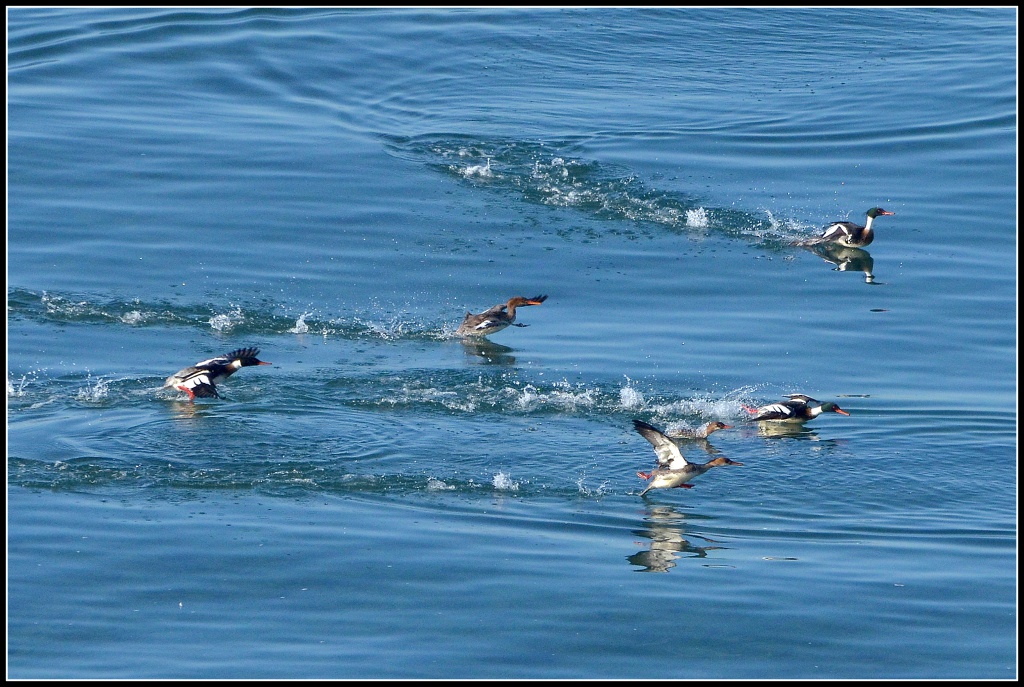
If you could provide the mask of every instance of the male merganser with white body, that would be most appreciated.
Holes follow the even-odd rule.
[[[704,464],[689,463],[683,456],[676,442],[655,427],[634,418],[633,423],[636,430],[653,445],[657,458],[658,467],[650,472],[637,472],[638,476],[651,482],[639,493],[641,497],[654,488],[693,488],[688,482],[703,474],[713,467],[725,465],[743,465],[743,463],[733,461],[723,456],[714,459]]]
[[[529,325],[515,323],[517,307],[539,305],[547,299],[547,295],[542,295],[531,298],[526,298],[521,296],[513,297],[503,304],[498,304],[479,314],[474,314],[467,312],[463,322],[456,331],[456,335],[463,336],[486,336],[502,330],[511,325],[519,327],[525,327]]]
[[[240,348],[222,356],[199,362],[192,366],[183,369],[166,379],[164,387],[173,387],[188,394],[190,401],[197,397],[213,397],[220,398],[215,385],[223,381],[244,366],[271,365],[271,363],[258,360],[259,348]]]
[[[896,214],[878,207],[874,207],[868,210],[866,214],[867,219],[866,224],[862,226],[848,221],[837,221],[826,227],[820,236],[800,243],[800,245],[813,245],[825,243],[833,243],[852,248],[862,248],[872,243],[874,236],[872,225],[875,217]]]
[[[756,408],[749,407],[744,405],[744,409],[753,416],[750,420],[760,422],[772,422],[796,424],[801,424],[813,419],[825,412],[834,412],[842,415],[849,416],[849,412],[845,411],[836,404],[831,402],[822,403],[804,394],[790,394],[785,396],[791,400],[767,405]]]

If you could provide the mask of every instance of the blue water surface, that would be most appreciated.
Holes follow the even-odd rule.
[[[13,8],[8,10],[8,676],[17,679],[276,678],[1016,679],[1017,10],[1009,8],[348,9]],[[675,430],[718,420],[734,426],[682,450],[695,463],[723,454],[744,465],[715,468],[688,488],[639,493],[656,457],[632,419]],[[218,387],[224,398],[193,402],[162,383],[176,369],[250,345],[272,366],[243,369]],[[751,423],[746,408],[774,402],[801,392],[846,409],[782,434]],[[874,205],[896,213],[877,220],[875,241],[863,251],[815,251],[800,245],[834,220],[862,221]],[[463,317],[516,296],[544,295],[544,305],[519,308],[518,324],[476,343],[454,336]]]

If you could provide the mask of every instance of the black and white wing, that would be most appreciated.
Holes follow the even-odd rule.
[[[757,413],[751,418],[752,421],[769,420],[784,420],[791,419],[795,416],[795,412],[794,408],[786,403],[777,403],[764,406],[757,409]]]
[[[479,317],[483,318],[474,328],[480,330],[484,330],[508,324],[507,309],[507,304],[498,304],[479,314]]]
[[[840,241],[848,241],[855,238],[856,232],[863,227],[851,222],[842,221],[834,223],[825,228],[819,239],[823,241],[833,242]]]
[[[642,421],[633,419],[635,430],[653,445],[656,455],[659,468],[674,469],[680,469],[687,465],[688,461],[684,458],[677,444],[658,429]]]
[[[505,323],[501,320],[496,318],[489,317],[480,321],[473,329],[478,330],[485,330],[493,328]]]
[[[212,379],[210,371],[197,365],[186,369],[169,378],[165,386],[172,386],[177,389],[188,392],[191,396],[203,398],[220,398]]]
[[[207,370],[216,370],[224,368],[237,358],[234,351],[228,355],[224,355],[196,363],[193,367],[198,369]]]

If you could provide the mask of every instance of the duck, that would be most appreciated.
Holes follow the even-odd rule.
[[[789,394],[784,396],[791,400],[770,404],[755,408],[744,405],[744,409],[753,416],[749,420],[759,422],[773,422],[793,424],[802,424],[817,417],[826,412],[834,412],[846,416],[851,414],[832,402],[821,402],[804,394]]]
[[[713,433],[720,430],[729,429],[734,427],[719,421],[712,421],[699,428],[695,429],[690,429],[686,428],[668,431],[664,434],[670,438],[676,440],[705,440]]]
[[[803,242],[799,245],[813,245],[834,243],[850,248],[862,248],[872,243],[874,236],[872,225],[875,218],[879,216],[886,216],[896,214],[878,207],[873,207],[866,212],[866,224],[862,226],[848,221],[836,221],[827,226],[819,237]]]
[[[634,428],[654,447],[657,458],[658,467],[650,472],[637,472],[638,477],[650,481],[639,495],[644,497],[651,489],[662,488],[692,488],[691,481],[714,467],[729,465],[743,466],[743,463],[721,456],[703,464],[690,463],[683,456],[677,443],[659,429],[638,419],[633,419]]]
[[[515,322],[517,307],[540,305],[547,299],[547,295],[540,295],[530,298],[519,296],[509,299],[506,303],[498,304],[479,314],[474,314],[467,312],[463,321],[456,331],[456,335],[480,337],[496,333],[512,325],[519,327],[529,326]]]
[[[725,429],[730,429],[734,427],[719,421],[712,421],[696,429],[687,428],[665,431],[666,435],[681,447],[694,447],[699,448],[709,455],[720,455],[723,453],[713,446],[708,438],[712,433]]]
[[[187,393],[191,402],[197,397],[206,398],[222,398],[215,387],[243,367],[273,364],[258,359],[259,349],[252,347],[237,349],[221,356],[202,361],[181,370],[166,379],[164,388],[172,387]]]

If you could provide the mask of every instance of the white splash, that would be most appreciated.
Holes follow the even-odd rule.
[[[313,313],[302,313],[296,321],[295,326],[288,330],[289,333],[302,334],[308,333],[309,328],[305,321],[306,317]]]
[[[519,483],[514,481],[507,473],[500,472],[494,475],[492,482],[494,488],[503,491],[517,491],[519,487]]]
[[[473,412],[477,410],[478,404],[476,400],[472,398],[464,399],[460,397],[458,392],[434,388],[416,388],[409,385],[404,385],[400,393],[396,393],[395,397],[386,397],[381,399],[381,403],[386,403],[394,406],[407,405],[419,403],[438,403],[449,409],[464,412]]]
[[[644,220],[674,226],[680,224],[681,214],[676,208],[666,207],[665,208],[657,207],[656,201],[644,201],[643,205],[647,208],[646,215],[641,215],[637,219]]]
[[[620,393],[620,406],[624,409],[635,409],[643,406],[645,401],[643,394],[641,392],[629,385],[631,381],[627,376],[627,385],[621,388]]]
[[[494,174],[491,168],[491,161],[489,157],[485,165],[474,165],[468,166],[462,171],[462,175],[466,178],[476,177],[487,178],[493,178]]]
[[[455,486],[447,484],[441,480],[433,477],[429,477],[427,483],[427,489],[430,491],[453,490],[457,488]]]
[[[353,317],[352,321],[355,325],[364,327],[370,335],[374,336],[387,341],[402,339],[414,327],[413,323],[407,322],[402,320],[397,317],[393,317],[390,322],[380,322],[364,320],[358,317]]]
[[[216,315],[209,320],[210,327],[219,332],[224,332],[245,321],[245,318],[240,306],[236,306],[234,310],[226,314],[220,314]]]
[[[533,385],[528,384],[521,390],[509,389],[514,394],[518,393],[515,403],[521,410],[528,411],[541,400],[541,395]]]
[[[597,497],[604,496],[607,492],[608,481],[601,482],[601,484],[594,488],[587,487],[585,484],[586,474],[581,474],[576,483],[580,494],[584,496],[592,496]]]
[[[120,318],[123,323],[131,325],[141,324],[145,319],[145,315],[136,309],[127,313],[123,314]]]
[[[109,390],[109,382],[101,378],[92,383],[92,379],[90,375],[84,388],[79,389],[76,395],[76,399],[83,402],[94,403],[100,402],[108,396]]]
[[[531,177],[535,179],[550,180],[554,178],[559,179],[567,179],[569,175],[565,160],[560,157],[554,157],[549,164],[539,161],[535,161],[531,173]]]
[[[54,296],[44,291],[41,297],[41,301],[45,307],[48,314],[59,314],[65,316],[78,316],[87,313],[90,305],[86,300],[74,303],[64,298],[58,296]]]
[[[774,214],[770,210],[766,209],[765,213],[768,219],[770,228],[773,230],[779,230],[782,226],[782,221],[775,218]]]
[[[532,384],[526,384],[519,387],[506,387],[500,391],[500,395],[512,401],[518,409],[527,412],[544,407],[551,407],[567,411],[574,412],[582,408],[593,408],[597,403],[597,392],[593,389],[574,389],[567,380],[554,383],[554,388],[549,391],[542,391]]]
[[[673,418],[668,424],[668,429],[694,428],[691,423],[702,423],[713,420],[721,420],[729,422],[744,419],[749,416],[743,409],[743,405],[756,388],[745,386],[727,393],[721,397],[701,396],[664,403],[654,404],[647,408],[656,416]],[[689,423],[680,421],[681,417],[689,418]]]
[[[7,378],[7,397],[19,397],[25,395],[25,388],[28,382],[28,378],[27,375],[23,375],[16,386],[13,384],[10,377]]]
[[[807,238],[806,232],[810,231],[817,232],[816,227],[793,219],[779,219],[770,210],[766,209],[764,211],[767,217],[769,225],[768,235],[771,237],[780,238],[784,240],[799,240]],[[757,235],[762,236],[766,232],[756,232]]]
[[[686,211],[686,225],[695,228],[707,228],[709,225],[709,219],[707,211],[702,207],[694,209],[690,209]]]
[[[576,411],[580,408],[590,408],[596,405],[596,391],[593,389],[585,389],[582,391],[576,391],[572,390],[568,382],[564,381],[555,384],[555,388],[550,393],[550,401],[558,407],[572,411]]]

